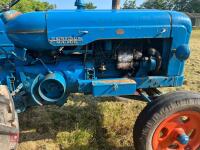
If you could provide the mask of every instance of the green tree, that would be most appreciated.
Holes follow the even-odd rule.
[[[17,10],[21,12],[28,12],[33,11],[46,10],[53,9],[57,6],[55,5],[50,4],[47,2],[42,2],[38,0],[22,0],[11,9],[13,9]],[[9,1],[11,0],[1,0],[0,5],[1,8],[5,5],[11,2]]]
[[[122,9],[135,9],[136,7],[136,1],[134,0],[126,0],[123,5]]]
[[[188,12],[193,12],[200,13],[200,0],[192,0],[191,5],[192,10]]]
[[[193,12],[200,13],[200,0],[148,0],[144,2],[141,6],[142,8],[153,9],[157,9],[174,10],[186,12]]]
[[[85,4],[85,9],[96,9],[98,7],[96,6],[91,2],[89,2]]]
[[[151,9],[165,9],[170,10],[174,7],[173,4],[172,0],[148,0],[144,2],[141,6],[142,8]]]

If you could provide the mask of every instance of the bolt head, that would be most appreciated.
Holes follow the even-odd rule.
[[[190,140],[189,136],[185,135],[187,134],[181,134],[183,135],[178,136],[178,142],[179,140],[180,144],[187,145],[188,144]]]

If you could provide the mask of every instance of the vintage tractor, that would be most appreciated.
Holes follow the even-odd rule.
[[[55,105],[62,106],[66,101],[70,93],[78,93],[91,94],[94,96],[119,96],[132,98],[135,94],[148,103],[137,119],[133,134],[134,141],[136,150],[167,150],[171,149],[184,150],[196,150],[200,149],[200,95],[194,93],[183,91],[163,94],[156,88],[182,86],[184,81],[184,65],[190,54],[189,41],[192,29],[191,22],[189,18],[182,13],[173,11],[149,10],[84,10],[84,3],[80,0],[76,1],[77,10],[57,10],[32,12],[23,14],[9,9],[20,0],[13,0],[9,5],[2,9],[0,23],[0,124],[0,145],[2,150],[15,149],[18,138],[18,123],[16,112],[23,112],[28,108],[32,106]]]

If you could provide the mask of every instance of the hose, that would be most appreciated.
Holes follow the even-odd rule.
[[[162,63],[162,58],[160,52],[158,51],[154,48],[150,48],[148,51],[148,55],[151,57],[155,57],[156,59],[156,70],[154,71],[158,72],[160,70]]]

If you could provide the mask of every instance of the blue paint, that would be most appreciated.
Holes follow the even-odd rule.
[[[46,76],[43,81],[42,80],[39,86],[38,91],[38,92],[41,98],[46,101],[49,102],[56,102],[64,99],[65,98],[66,86],[66,81],[62,73],[56,72],[55,73],[51,73],[47,75]]]
[[[78,93],[91,94],[95,96],[113,96],[132,95],[139,89],[144,89],[164,87],[171,87],[182,86],[184,79],[183,75],[185,63],[190,54],[189,43],[191,32],[191,22],[188,17],[181,13],[172,11],[148,10],[121,10],[117,11],[107,10],[82,10],[83,2],[76,0],[79,10],[67,10],[40,12],[32,12],[24,14],[20,14],[10,20],[8,17],[17,11],[9,11],[0,16],[5,20],[0,19],[0,83],[8,86],[10,91],[15,93],[14,99],[16,108],[20,111],[24,111],[27,107],[37,105],[63,105],[70,93]],[[24,100],[23,97],[30,97]]]
[[[178,59],[183,61],[188,59],[190,55],[190,50],[189,45],[184,44],[184,45],[179,46],[176,51],[176,56]]]
[[[171,29],[170,22],[170,16],[168,12],[164,11],[140,10],[122,10],[118,11],[106,10],[100,10],[96,11],[92,10],[84,10],[78,11],[74,10],[61,10],[59,11],[38,12],[36,13],[34,12],[25,14],[18,17],[14,21],[10,21],[6,26],[9,34],[8,34],[12,41],[17,46],[38,51],[45,50],[56,50],[60,46],[84,45],[92,42],[96,40],[105,39],[128,39],[133,37],[137,39],[146,37],[147,38],[166,38],[170,36]],[[53,40],[61,37],[65,38],[74,37],[79,37],[83,40],[77,43],[57,42]],[[117,30],[123,29],[124,34],[117,34]],[[88,34],[80,34],[80,31],[88,31]],[[162,33],[163,28],[165,28],[167,32]],[[163,21],[159,21],[159,18],[163,18]],[[32,20],[32,22],[27,22],[27,20]],[[119,18],[116,20],[112,18]],[[29,34],[22,34],[26,32]]]
[[[127,95],[132,95],[136,90],[136,84],[134,80],[130,80],[121,78],[120,79],[116,79],[110,80],[109,79],[103,80],[97,80],[92,81],[92,94],[95,96],[110,96]]]

